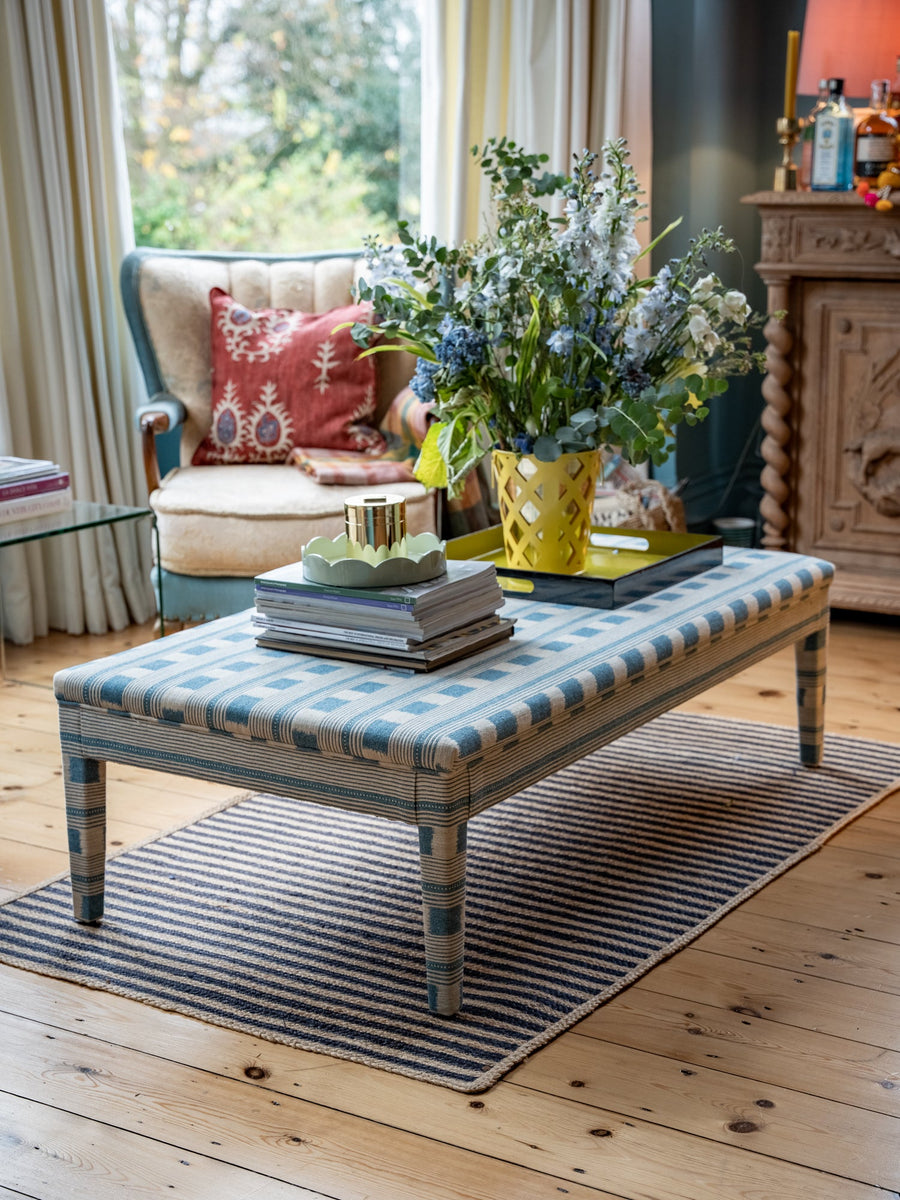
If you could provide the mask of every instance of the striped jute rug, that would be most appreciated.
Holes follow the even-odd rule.
[[[465,1091],[481,1090],[533,1051],[686,943],[731,908],[821,844],[835,829],[869,806],[900,776],[900,747],[841,737],[828,737],[824,767],[814,770],[799,767],[795,731],[709,717],[669,714],[471,821],[465,1009],[455,1019],[432,1016],[425,1008],[416,832],[409,827],[265,795],[242,799],[189,826],[119,855],[108,866],[107,917],[100,928],[74,925],[67,881],[60,879],[0,907],[0,957],[6,962],[93,986],[266,1038],[350,1059]]]

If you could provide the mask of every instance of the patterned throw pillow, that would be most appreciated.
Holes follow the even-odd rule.
[[[286,309],[249,310],[218,287],[211,290],[212,427],[191,458],[194,465],[286,462],[293,447],[298,445],[381,454],[386,446],[383,436],[374,427],[376,378],[373,357],[362,358],[347,329],[336,330],[336,325],[369,319],[369,307],[351,305],[315,315]]]

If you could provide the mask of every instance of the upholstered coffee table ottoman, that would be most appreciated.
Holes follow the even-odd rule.
[[[466,822],[489,807],[787,645],[796,645],[800,758],[811,766],[821,761],[828,596],[833,569],[827,562],[788,553],[726,549],[724,564],[613,612],[511,599],[503,611],[518,621],[513,639],[433,673],[420,675],[257,648],[249,611],[56,674],[54,686],[59,705],[75,919],[97,923],[103,914],[105,853],[105,762],[114,760],[407,822],[418,827],[424,916],[425,970],[429,1007],[448,1015],[460,1007],[464,959]]]

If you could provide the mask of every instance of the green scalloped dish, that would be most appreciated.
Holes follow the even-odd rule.
[[[635,530],[593,526],[587,564],[582,572],[572,575],[509,568],[504,551],[501,526],[497,525],[447,541],[446,551],[447,559],[477,559],[495,562],[500,586],[508,595],[541,601],[607,609],[620,607],[721,564],[723,559],[723,538],[711,535]]]
[[[385,556],[374,562],[358,557],[347,557],[347,534],[341,534],[333,539],[318,537],[311,540],[303,549],[302,566],[304,577],[312,582],[337,587],[378,587],[401,586],[427,581],[442,574],[446,570],[445,543],[429,532],[404,537],[406,554],[402,556]]]

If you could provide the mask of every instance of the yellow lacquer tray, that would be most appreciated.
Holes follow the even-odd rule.
[[[597,526],[592,528],[591,543],[584,571],[572,575],[509,568],[504,551],[501,526],[497,525],[446,542],[446,558],[451,559],[474,559],[494,561],[501,587],[508,594],[541,601],[599,608],[617,608],[721,564],[723,555],[722,537],[711,535],[635,530]]]

